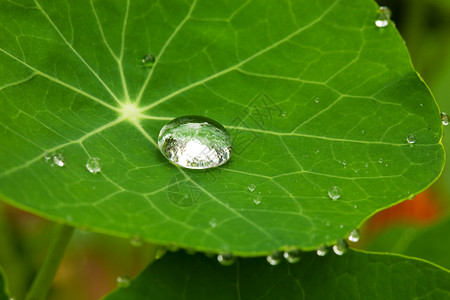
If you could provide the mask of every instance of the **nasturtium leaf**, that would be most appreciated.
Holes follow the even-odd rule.
[[[385,29],[374,26],[378,8],[373,1],[329,0],[182,1],[87,1],[10,1],[2,0],[0,15],[0,62],[1,101],[0,192],[6,202],[51,219],[123,237],[137,236],[146,241],[212,251],[230,251],[243,256],[261,255],[284,246],[297,246],[306,250],[343,238],[375,211],[394,204],[426,188],[440,174],[444,159],[439,111],[429,91],[413,69],[405,46],[392,22]],[[170,120],[183,115],[198,115],[210,118],[225,126],[233,138],[234,151],[229,162],[219,168],[204,170],[185,170],[172,165],[160,152],[155,142],[162,126]],[[101,172],[89,172],[85,165],[90,158],[99,158]],[[340,189],[340,197],[333,202],[327,192],[333,185]],[[415,144],[407,144],[406,136],[415,135]]]
[[[394,255],[388,255],[351,251],[342,257],[331,255],[320,257],[311,252],[305,253],[303,258],[299,263],[291,264],[284,262],[277,266],[271,266],[262,258],[240,259],[233,266],[223,267],[214,259],[202,255],[190,256],[184,253],[171,253],[149,266],[133,280],[129,287],[116,290],[103,299],[109,300],[124,299],[130,300],[137,299],[267,299],[393,299],[448,299],[450,295],[450,275],[449,271],[421,260]]]
[[[429,227],[417,226],[396,226],[387,229],[378,236],[368,247],[371,251],[390,252],[425,259],[448,269],[450,269],[450,257],[448,253],[450,246],[449,231],[450,233],[450,216],[440,222]]]
[[[5,276],[2,269],[0,267],[0,300],[8,300],[11,298],[6,294],[8,293],[7,288],[7,283],[5,277]]]

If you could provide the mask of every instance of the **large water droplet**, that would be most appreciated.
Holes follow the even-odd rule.
[[[327,247],[323,245],[316,249],[316,252],[318,256],[324,256],[328,253],[328,249]]]
[[[358,229],[353,229],[355,230],[352,230],[348,237],[348,240],[352,242],[358,242],[360,238],[360,233]]]
[[[277,251],[276,251],[270,255],[267,256],[266,259],[269,264],[273,266],[277,265],[282,261],[283,257],[283,252]]]
[[[333,200],[337,200],[341,196],[341,192],[340,188],[336,186],[332,186],[328,191],[328,193],[329,197]]]
[[[101,162],[99,158],[95,157],[90,157],[92,158],[89,158],[86,164],[86,167],[89,172],[95,174],[101,171]]]
[[[155,61],[155,57],[151,54],[146,54],[142,59],[141,61],[143,66],[147,68],[148,68],[152,67]]]
[[[283,255],[286,260],[290,263],[296,263],[300,261],[302,252],[300,250],[296,249],[291,249],[293,250],[285,251]]]
[[[217,256],[217,259],[220,264],[224,266],[229,266],[233,264],[235,262],[236,258],[232,254],[228,253],[222,253]]]
[[[120,288],[124,288],[129,287],[131,282],[131,278],[129,276],[123,275],[125,276],[119,276],[117,279],[117,287]]]
[[[143,244],[143,242],[140,236],[134,236],[130,238],[130,244],[134,247],[141,247]]]
[[[248,190],[251,192],[252,192],[256,189],[256,185],[255,184],[251,184],[248,186]]]
[[[59,167],[63,167],[65,164],[64,158],[62,154],[58,153],[60,154],[54,154],[53,157],[53,164]]]
[[[184,116],[172,120],[161,129],[158,139],[158,144],[161,151],[170,161],[179,166],[191,169],[206,169],[219,166],[227,162],[231,155],[232,145],[231,137],[224,127],[212,119],[200,116]]]
[[[338,240],[336,244],[333,246],[333,250],[335,254],[339,255],[343,255],[348,249],[348,245],[346,241],[347,240],[341,239],[339,240]]]
[[[416,142],[416,136],[413,134],[409,134],[406,138],[406,139],[408,143],[413,144]]]
[[[377,27],[382,28],[387,27],[389,24],[391,15],[391,11],[388,7],[384,6],[380,6],[375,24]]]
[[[441,115],[442,124],[445,126],[449,124],[449,119],[448,115],[444,112],[442,112]]]

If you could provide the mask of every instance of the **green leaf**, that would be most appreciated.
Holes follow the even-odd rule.
[[[428,228],[409,226],[397,226],[386,230],[382,233],[369,245],[368,249],[372,251],[390,252],[422,258],[444,267],[450,270],[450,257],[448,253],[450,246],[450,240],[447,238],[450,231],[450,218],[448,217],[438,223]]]
[[[12,299],[6,294],[8,294],[8,290],[6,278],[2,269],[0,267],[0,300],[7,300]]]
[[[175,244],[200,250],[230,251],[243,256],[260,255],[288,245],[311,249],[344,237],[373,213],[423,190],[440,174],[445,159],[441,143],[442,131],[438,109],[427,88],[412,68],[405,46],[393,24],[383,28],[376,28],[377,6],[371,1],[331,0],[316,2],[306,0],[264,1],[187,1],[174,0],[150,3],[146,1],[3,1],[0,16],[1,105],[0,192],[6,202],[51,219],[123,237],[137,236],[152,243]],[[234,152],[230,161],[222,167],[204,171],[180,169],[169,163],[157,149],[156,142],[160,128],[171,119],[184,115],[202,115],[216,120],[228,129],[234,141]],[[101,173],[90,174],[84,166],[90,157],[101,158]],[[341,198],[332,202],[327,193],[332,185],[341,188]],[[147,54],[155,55],[156,61],[151,67],[144,67],[140,60]],[[408,134],[414,134],[417,141],[413,146],[405,142]]]
[[[311,252],[304,254],[304,258],[297,264],[289,264],[285,262],[275,267],[269,265],[263,258],[241,259],[232,267],[222,267],[216,260],[199,255],[191,256],[184,253],[168,254],[160,260],[149,266],[131,282],[129,287],[119,289],[107,296],[104,300],[126,299],[130,300],[147,298],[155,299],[384,299],[448,299],[450,295],[450,272],[424,261],[400,256],[351,251],[342,257],[331,255],[320,257]]]

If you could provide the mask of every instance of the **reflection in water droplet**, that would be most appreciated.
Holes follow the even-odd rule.
[[[155,57],[154,56],[150,54],[146,54],[142,59],[141,61],[143,66],[148,68],[152,67],[155,61]]]
[[[448,115],[444,112],[442,112],[441,115],[442,124],[446,126],[447,125],[449,124],[449,119]]]
[[[358,229],[353,229],[355,230],[352,230],[348,237],[348,240],[352,242],[358,242],[360,238],[360,233]]]
[[[383,159],[381,158],[379,158],[378,163],[381,164],[383,163]]]
[[[277,265],[282,261],[283,257],[283,253],[279,251],[276,251],[272,254],[267,256],[266,259],[269,264],[273,266]]]
[[[101,171],[101,162],[99,158],[95,157],[90,157],[92,158],[89,158],[86,164],[86,167],[89,172],[95,174]]]
[[[126,288],[130,286],[131,281],[130,277],[125,275],[126,276],[119,276],[117,279],[117,287],[120,288]]]
[[[134,236],[130,238],[130,244],[134,247],[141,247],[143,244],[143,242],[140,236]]]
[[[183,116],[175,119],[166,124],[161,130],[158,139],[158,146],[167,159],[179,166],[191,169],[206,169],[219,166],[227,162],[231,155],[232,145],[231,137],[223,126],[211,119],[200,116]]]
[[[64,158],[61,153],[53,155],[53,162],[56,166],[63,167],[65,164]]]
[[[408,143],[413,144],[416,142],[416,136],[413,134],[409,134],[406,138],[406,139]]]
[[[260,196],[256,196],[253,200],[253,202],[255,205],[259,205],[261,202]]]
[[[391,15],[391,11],[388,7],[384,6],[381,6],[379,9],[378,15],[376,21],[375,20],[375,25],[380,28],[383,28],[388,26],[390,19]]]
[[[339,240],[338,240],[336,244],[333,246],[333,250],[335,254],[339,255],[343,255],[348,249],[348,245],[346,241],[347,240],[341,239]]]
[[[336,186],[332,186],[328,191],[328,193],[329,197],[333,200],[337,200],[341,196],[341,192],[340,188]]]
[[[301,257],[301,251],[297,249],[291,249],[293,250],[285,251],[283,255],[286,260],[290,263],[296,263],[300,261]]]
[[[229,253],[222,253],[217,256],[217,259],[220,264],[224,266],[229,266],[233,264],[235,262],[236,258],[236,257]]]
[[[256,189],[256,185],[255,184],[251,184],[248,186],[248,190],[251,192],[252,192]]]
[[[316,249],[316,252],[318,256],[324,256],[328,253],[328,249],[327,247],[323,245]]]
[[[317,96],[314,100],[315,103],[319,103],[320,100]]]

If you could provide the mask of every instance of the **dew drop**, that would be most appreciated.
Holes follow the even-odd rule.
[[[320,100],[317,96],[314,100],[315,103],[319,103]]]
[[[206,169],[219,166],[227,162],[231,156],[232,144],[231,137],[224,127],[212,119],[200,116],[184,116],[175,119],[166,124],[160,131],[158,139],[158,146],[165,157],[175,164],[179,166],[191,169]]]
[[[233,264],[235,262],[236,258],[232,254],[228,253],[222,253],[217,256],[217,257],[218,262],[222,265],[225,266],[229,266]]]
[[[59,167],[63,167],[65,164],[64,158],[62,154],[58,153],[60,154],[54,154],[53,157],[53,164]]]
[[[255,205],[259,205],[261,202],[261,200],[259,196],[256,196],[253,200],[253,202]]]
[[[144,67],[148,68],[152,67],[155,61],[155,57],[154,56],[150,54],[146,54],[142,59],[141,62]]]
[[[356,242],[355,243],[359,241],[360,237],[360,233],[358,229],[353,229],[355,230],[352,230],[348,237],[348,240],[352,242]]]
[[[286,260],[290,263],[296,263],[300,261],[301,257],[301,251],[297,249],[291,249],[293,250],[285,251],[283,255]]]
[[[130,244],[134,247],[141,247],[143,244],[143,242],[140,236],[134,236],[130,238]]]
[[[449,124],[449,119],[448,115],[444,112],[442,112],[441,115],[442,124],[445,126]]]
[[[317,255],[320,256],[324,256],[328,253],[328,249],[327,247],[323,245],[323,246],[318,247],[316,250]]]
[[[86,167],[89,172],[95,174],[101,171],[101,162],[99,158],[95,157],[90,157],[92,158],[89,158],[86,164]]]
[[[163,257],[167,252],[167,248],[165,247],[158,247],[155,251],[155,252],[154,256],[156,260],[157,260]]]
[[[273,266],[277,265],[282,261],[283,257],[283,253],[279,251],[276,251],[270,255],[267,256],[266,259],[269,264]]]
[[[256,189],[256,185],[255,184],[251,184],[248,186],[248,190],[251,192],[252,192]]]
[[[391,15],[391,11],[388,7],[384,6],[380,6],[378,13],[377,20],[376,18],[375,24],[377,27],[382,28],[387,27],[389,24],[390,19]]]
[[[332,186],[328,191],[328,193],[329,197],[333,200],[337,200],[341,196],[341,192],[340,188],[336,186]]]
[[[410,144],[414,144],[416,141],[416,136],[413,134],[409,134],[406,138],[407,142]]]
[[[119,276],[117,279],[117,287],[120,288],[126,288],[130,286],[131,280],[129,276],[123,275],[125,276]]]
[[[343,255],[348,249],[348,245],[346,241],[347,240],[341,239],[339,240],[338,240],[336,244],[333,246],[333,250],[335,254],[339,255]]]
[[[209,225],[213,228],[217,226],[217,222],[215,218],[214,218],[209,221]]]

